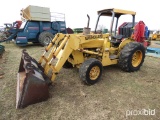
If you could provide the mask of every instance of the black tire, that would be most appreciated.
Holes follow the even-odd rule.
[[[68,61],[68,60],[64,63],[63,68],[73,68],[73,65],[69,62]]]
[[[83,62],[79,69],[79,73],[80,79],[84,82],[89,85],[92,85],[99,81],[102,75],[102,63],[98,60],[94,58],[91,58],[89,59],[85,61],[84,60],[84,64]],[[96,67],[98,70],[95,70],[94,72],[97,72],[95,73],[100,72],[97,74],[99,75],[93,74],[93,76],[95,75],[95,76],[94,80],[93,78],[92,79],[90,75],[91,69],[93,71],[93,70],[92,69]]]
[[[45,31],[41,33],[40,33],[39,37],[39,41],[42,46],[47,46],[52,40],[54,36],[52,33]]]
[[[142,65],[144,61],[145,55],[145,48],[141,43],[135,42],[131,42],[127,44],[126,44],[122,50],[121,50],[119,58],[119,62],[118,63],[121,69],[127,72],[133,72],[139,70]]]

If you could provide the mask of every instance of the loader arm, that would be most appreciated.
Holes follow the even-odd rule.
[[[79,41],[80,41],[79,39],[75,40],[76,38],[76,36],[75,35],[71,35],[67,34],[68,35],[61,34],[57,34],[52,41],[45,50],[44,54],[41,57],[39,61],[39,63],[43,66],[44,70],[44,73],[48,76],[49,76],[49,72],[51,69],[52,73],[52,76],[50,77],[52,81],[54,81],[56,76],[59,72],[66,61],[69,57],[69,56],[73,51],[74,50],[78,49],[79,47]],[[57,58],[58,59],[56,63],[54,65],[53,61]],[[48,58],[47,55],[48,51],[49,53]]]

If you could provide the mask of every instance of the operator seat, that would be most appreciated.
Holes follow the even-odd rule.
[[[112,36],[112,38],[110,42],[115,46],[119,46],[119,45],[121,42],[122,38],[124,38],[124,35],[123,35],[119,34],[121,35]]]

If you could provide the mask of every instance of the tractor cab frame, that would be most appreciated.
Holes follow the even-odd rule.
[[[121,35],[116,36],[116,32],[118,24],[119,19],[121,15],[132,15],[132,29],[134,27],[135,23],[135,18],[136,12],[132,11],[125,10],[113,8],[109,9],[104,9],[97,12],[98,14],[98,16],[95,29],[95,33],[96,33],[97,25],[98,27],[99,20],[101,16],[108,16],[112,17],[110,27],[110,31],[111,39],[114,38],[120,39],[121,37],[121,40],[123,36]],[[112,35],[114,20],[116,18],[117,18],[116,21],[114,33],[114,35]]]

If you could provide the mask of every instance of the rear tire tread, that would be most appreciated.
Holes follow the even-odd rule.
[[[127,72],[133,72],[139,70],[142,65],[144,61],[145,55],[145,48],[141,43],[135,42],[131,42],[129,43],[122,49],[120,54],[119,61],[118,63],[121,69]],[[142,60],[140,64],[136,67],[133,67],[131,61],[132,63],[132,56],[136,50],[140,50],[142,53]]]

